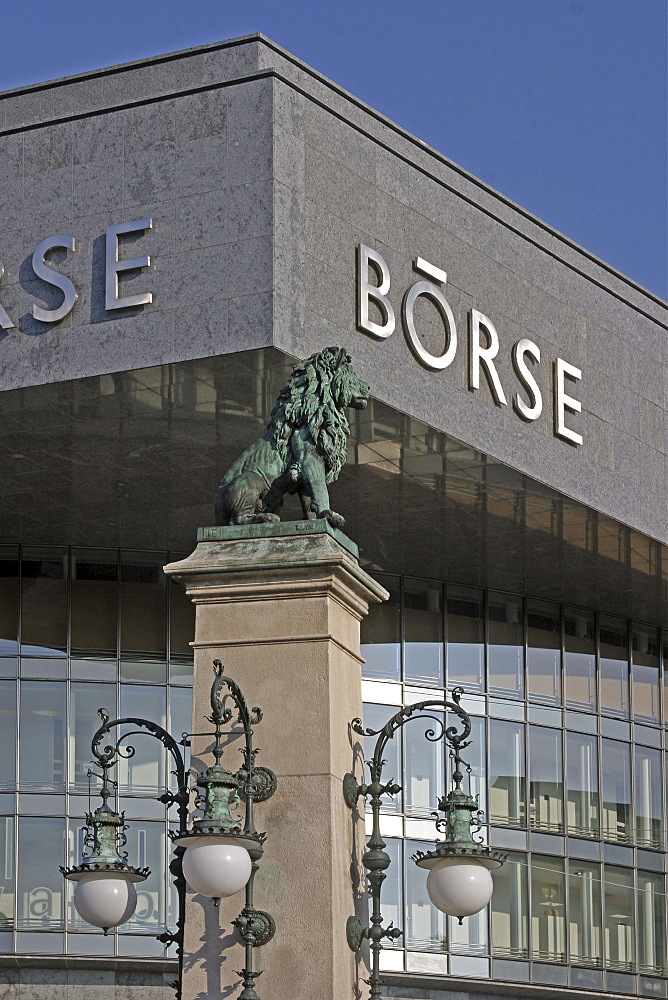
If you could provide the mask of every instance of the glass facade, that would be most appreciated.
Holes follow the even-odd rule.
[[[372,609],[361,630],[366,724],[377,730],[401,705],[463,687],[462,704],[473,718],[473,744],[465,751],[472,766],[471,786],[485,812],[484,839],[493,846],[508,851],[508,862],[494,875],[495,891],[489,911],[464,920],[462,927],[429,906],[424,873],[409,861],[412,853],[437,837],[430,816],[449,767],[443,746],[427,742],[419,724],[405,726],[389,745],[390,770],[404,790],[385,804],[384,839],[402,863],[391,877],[391,917],[406,933],[382,958],[387,970],[440,973],[660,997],[668,996],[666,941],[666,722],[664,718],[667,635],[647,626],[574,607],[493,591],[377,574],[392,596],[387,606]]]
[[[135,755],[123,761],[116,776],[128,822],[128,848],[132,864],[151,867],[151,877],[138,889],[138,907],[132,920],[106,938],[81,920],[72,905],[72,884],[63,879],[57,866],[79,863],[85,818],[98,783],[89,774],[92,735],[100,723],[97,711],[103,706],[112,716],[139,715],[161,723],[178,735],[191,729],[193,609],[182,588],[166,581],[161,565],[181,554],[75,548],[5,546],[0,549],[0,923],[1,953],[142,956],[165,956],[165,948],[153,937],[175,918],[171,884],[166,874],[171,845],[166,839],[166,807],[155,800],[170,779],[163,745],[145,734],[132,738]]]

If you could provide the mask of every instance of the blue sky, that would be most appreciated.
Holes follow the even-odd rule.
[[[658,295],[668,294],[667,123],[668,117],[666,49],[668,6],[665,0],[112,0],[6,0],[0,24],[0,90],[258,31],[268,36],[480,178]]]

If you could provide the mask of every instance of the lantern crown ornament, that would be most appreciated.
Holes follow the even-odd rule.
[[[384,928],[381,907],[381,890],[390,862],[380,830],[380,812],[383,795],[396,795],[402,788],[392,779],[383,783],[384,752],[389,740],[411,720],[427,718],[433,723],[424,736],[430,742],[445,742],[453,765],[453,789],[438,799],[438,812],[434,812],[436,831],[444,835],[444,841],[436,840],[433,851],[415,853],[413,859],[419,867],[428,869],[427,890],[431,902],[443,912],[462,920],[484,908],[491,898],[493,887],[490,870],[503,865],[506,855],[485,846],[480,831],[482,817],[477,797],[466,793],[462,787],[465,771],[471,773],[471,767],[462,758],[461,751],[470,745],[471,719],[461,705],[462,688],[454,688],[451,701],[431,699],[407,706],[399,711],[379,730],[365,729],[360,719],[353,720],[350,730],[363,737],[377,736],[372,759],[366,762],[370,772],[371,782],[359,784],[354,774],[346,774],[343,785],[344,799],[352,810],[360,797],[368,799],[372,817],[372,831],[362,861],[365,868],[372,905],[369,926],[364,927],[357,917],[350,917],[346,927],[348,944],[356,952],[365,938],[369,940],[371,952],[370,1000],[381,997],[380,958],[383,939],[394,940],[402,935],[402,931],[390,924]],[[459,724],[446,727],[447,712],[453,712]]]
[[[243,989],[238,1000],[259,1000],[254,987],[260,972],[254,970],[253,950],[271,940],[276,928],[272,917],[253,905],[253,887],[266,835],[255,830],[253,805],[272,796],[278,783],[272,770],[256,765],[257,750],[253,745],[253,729],[263,718],[259,708],[248,709],[242,690],[225,672],[220,660],[213,660],[214,678],[210,695],[212,714],[206,719],[215,727],[213,732],[184,734],[179,742],[158,724],[141,718],[110,719],[109,712],[99,709],[102,724],[92,738],[91,748],[98,770],[88,771],[101,779],[101,804],[86,817],[83,854],[80,865],[60,869],[66,879],[76,883],[73,902],[82,919],[107,931],[131,919],[138,901],[134,884],[150,876],[149,868],[133,868],[128,862],[125,815],[111,808],[107,800],[116,795],[117,786],[108,773],[121,759],[134,757],[135,748],[125,742],[131,736],[147,734],[161,741],[173,760],[176,791],[169,788],[157,797],[165,806],[178,806],[178,829],[169,834],[176,848],[170,867],[178,897],[177,931],[166,930],[157,937],[164,945],[176,944],[180,975],[173,985],[177,1000],[181,1000],[186,885],[217,904],[220,897],[232,895],[245,888],[246,902],[238,918],[232,922],[245,946],[245,966],[242,971]],[[190,784],[181,747],[189,747],[192,736],[213,738],[213,764],[197,775],[196,806],[202,810],[189,829]],[[225,742],[230,736],[225,727],[237,727],[233,735],[243,734],[242,765],[236,772],[226,769],[221,762]],[[111,734],[124,729],[116,739]]]

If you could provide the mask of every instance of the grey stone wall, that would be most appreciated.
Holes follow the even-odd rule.
[[[169,984],[174,978],[173,973],[127,972],[99,969],[91,970],[44,968],[23,968],[19,969],[0,969],[0,1000],[173,1000],[174,992]]]
[[[347,345],[376,396],[534,478],[660,540],[667,540],[668,344],[665,309],[659,301],[267,41],[255,36],[0,95],[0,258],[5,264],[0,300],[19,328],[0,333],[0,389],[268,346],[300,357],[333,342]],[[447,294],[457,320],[459,347],[453,365],[440,374],[422,369],[409,351],[399,325],[400,298],[415,278],[411,262],[417,254],[448,271]],[[534,340],[543,354],[537,376],[544,400],[543,415],[527,425],[508,407],[496,406],[483,376],[479,391],[468,390],[465,316],[474,307],[494,321],[502,344],[496,363],[508,400],[521,389],[510,365],[510,346],[523,336]],[[128,290],[152,290],[152,305],[108,313],[103,302],[103,244],[106,225],[151,216],[155,226],[123,252],[152,255],[152,268],[124,281]],[[390,268],[397,330],[389,340],[375,341],[355,330],[355,245],[361,241],[381,251]],[[35,279],[29,258],[42,237],[60,232],[75,236],[79,249],[55,266],[72,274],[80,294],[73,312],[59,324],[38,324],[30,316],[34,300],[53,307],[60,295]],[[552,365],[558,356],[583,370],[572,391],[584,408],[567,422],[585,438],[577,448],[553,435]],[[419,314],[421,337],[433,352],[442,350],[443,335],[424,303]]]

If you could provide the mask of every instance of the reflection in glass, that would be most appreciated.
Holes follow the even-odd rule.
[[[21,817],[19,819],[19,828],[17,848],[17,927],[22,930],[47,930],[63,926],[63,907],[64,881],[58,867],[65,860],[65,818]]]
[[[605,963],[608,968],[629,971],[633,971],[635,960],[634,933],[634,907],[633,872],[629,869],[604,865],[605,922]]]
[[[120,792],[133,792],[139,794],[144,794],[164,789],[166,777],[167,753],[162,744],[155,738],[140,731],[138,735],[129,737],[124,740],[124,746],[132,746],[136,752],[128,759],[121,757],[117,770]],[[136,685],[122,685],[120,687],[120,717],[144,718],[165,727],[166,705],[165,689]],[[135,726],[126,725],[121,728],[120,733],[130,733],[138,730]]]
[[[663,813],[661,767],[661,752],[638,745],[635,748],[635,783],[636,839],[639,846],[661,849],[665,849],[666,844],[662,817]]]
[[[427,870],[418,867],[409,858],[418,850],[426,852],[433,849],[433,843],[408,840],[405,847],[407,861],[406,870],[406,909],[405,946],[409,948],[442,951],[446,946],[445,916],[430,901],[426,888]]]
[[[94,734],[102,723],[97,709],[106,708],[112,719],[116,717],[116,686],[110,684],[72,683],[70,693],[70,768],[69,781],[73,790],[84,791],[89,788],[88,770],[92,765],[91,741]],[[94,791],[97,786],[97,781],[93,778],[92,787]]]
[[[585,965],[599,965],[602,959],[601,952],[601,870],[600,865],[578,860],[571,860],[569,880],[569,940],[571,961]]]
[[[447,593],[447,627],[448,683],[450,687],[459,684],[472,691],[484,691],[484,636],[483,591],[475,588],[449,586]]]
[[[367,660],[362,667],[362,676],[372,679],[383,679],[399,681],[401,677],[400,652],[400,587],[399,578],[379,575],[375,578],[391,593],[388,601],[372,606],[367,617],[362,620],[360,627],[361,655]]]
[[[18,604],[18,549],[14,546],[0,546],[0,656],[17,654]]]
[[[134,820],[129,826],[127,833],[128,839],[126,849],[132,864],[141,867],[148,866],[152,872],[146,881],[137,886],[137,907],[132,918],[120,928],[120,932],[150,933],[155,934],[160,933],[164,928],[165,878],[166,828],[164,823]]]
[[[526,855],[509,852],[507,859],[503,866],[494,873],[494,890],[491,902],[492,954],[497,957],[528,958],[528,923],[527,872]]]
[[[488,596],[488,658],[489,692],[497,695],[522,697],[524,688],[523,677],[524,647],[522,598],[511,595],[490,592]]]
[[[160,553],[125,551],[121,553],[121,602],[120,606],[121,624],[121,650],[129,654],[165,653],[167,633],[166,579],[162,569],[167,557]]]
[[[532,947],[534,960],[564,962],[565,958],[565,909],[564,864],[563,859],[546,856],[534,855],[532,859],[531,881]]]
[[[639,972],[661,975],[666,973],[666,941],[665,920],[666,904],[664,878],[661,874],[638,871],[638,879],[639,965]]]
[[[473,797],[477,798],[479,806],[483,814],[483,822],[488,823],[486,777],[487,773],[486,758],[486,735],[485,718],[477,716],[470,716],[471,725],[470,746],[466,748],[465,758],[470,770],[465,774],[464,787],[465,791],[467,775],[469,784],[468,790]],[[461,728],[461,724],[453,713],[447,713],[447,725]],[[452,773],[452,762],[449,758],[447,771],[450,782]]]
[[[14,816],[0,816],[0,931],[5,931],[12,928],[14,921]]]
[[[633,707],[634,717],[637,721],[658,723],[660,719],[659,678],[660,654],[659,630],[641,626],[634,626],[632,630],[632,661]]]
[[[570,708],[596,710],[595,647],[595,621],[593,613],[567,607],[564,611],[564,631],[565,635],[564,648],[565,700]]]
[[[537,726],[529,726],[529,741],[530,783],[529,787],[530,807],[530,823],[532,828],[555,832],[563,832],[563,813],[562,736],[561,731]]]
[[[383,773],[383,782],[386,783],[393,779],[398,785],[403,785],[403,780],[401,762],[401,735],[396,735],[388,741],[383,755],[386,762]],[[365,729],[380,730],[391,717],[399,710],[399,706],[390,706],[365,703],[363,707],[363,723]],[[402,793],[393,796],[385,795],[381,799],[383,811],[394,813],[402,811]],[[364,736],[364,761],[372,759],[378,736]],[[364,771],[368,775],[368,768]]]
[[[492,823],[513,826],[524,826],[526,822],[525,817],[525,787],[526,781],[524,739],[524,725],[514,722],[489,719],[490,745],[490,767],[489,771],[490,819]]]
[[[406,777],[405,784],[405,806],[407,814],[429,816],[437,807],[438,798],[443,794],[444,784],[444,745],[442,741],[432,741],[425,737],[426,731],[431,730],[437,735],[442,732],[443,714],[434,712],[434,717],[437,721],[416,717],[403,727]]]
[[[2,680],[0,684],[0,789],[14,789],[16,782],[16,721],[17,717],[16,702],[16,681]]]
[[[597,741],[595,737],[580,733],[568,732],[566,746],[567,768],[567,816],[568,832],[573,835],[598,838],[599,834],[599,805]]]
[[[603,739],[601,750],[602,773],[603,835],[604,839],[631,843],[632,836],[631,815],[631,781],[630,746],[614,740]]]
[[[527,681],[530,700],[553,704],[561,704],[561,663],[560,612],[559,605],[530,599],[527,604],[528,634],[527,665]]]
[[[67,550],[54,547],[35,548],[27,547],[23,549],[21,576],[21,648],[23,653],[29,655],[64,655],[67,648]]]
[[[85,650],[101,655],[117,653],[118,584],[117,551],[108,549],[72,549],[71,612],[71,646],[73,650]]]
[[[195,609],[193,602],[187,595],[182,585],[170,578],[169,587],[169,616],[170,638],[170,656],[192,659],[192,648],[189,644],[194,640],[195,627],[194,623]]]
[[[602,614],[599,619],[599,640],[600,646],[599,681],[601,712],[620,718],[629,718],[628,671],[628,630],[626,621]]]
[[[32,681],[22,681],[20,693],[20,723],[19,782],[23,791],[35,790],[65,791],[65,758],[66,682]]]
[[[406,578],[404,582],[403,598],[404,606],[404,681],[410,682],[443,686],[443,629],[442,588],[440,584],[414,580]]]

